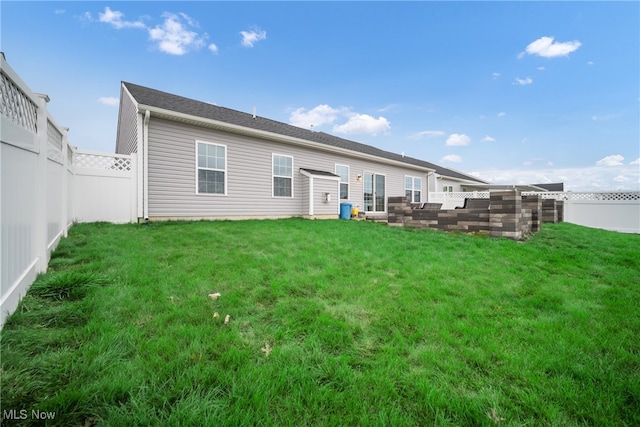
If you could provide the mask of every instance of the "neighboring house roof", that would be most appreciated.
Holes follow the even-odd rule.
[[[547,190],[539,186],[531,184],[467,184],[468,191],[476,190],[486,191],[509,190],[516,190],[530,192],[528,191],[543,192]]]
[[[322,132],[313,131],[262,117],[168,93],[127,82],[121,82],[138,104],[191,116],[223,122],[242,127],[300,139],[377,157],[433,170],[440,175],[482,183],[486,182],[476,178],[418,159],[382,150],[372,146],[341,138]]]
[[[466,174],[462,172],[454,170],[437,165],[432,165],[436,168],[435,172],[442,177],[452,179],[456,181],[461,181],[473,183],[489,184],[489,182],[476,177],[471,175]]]
[[[543,188],[544,189],[548,191],[559,192],[563,192],[564,190],[564,183],[548,183],[544,184],[533,184],[534,186]]]

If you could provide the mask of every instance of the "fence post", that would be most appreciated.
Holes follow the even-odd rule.
[[[138,223],[138,209],[137,204],[138,200],[138,196],[137,192],[138,188],[138,164],[137,153],[130,153],[130,182],[131,196],[129,201],[131,209],[130,210],[130,219],[131,223]]]
[[[50,100],[46,94],[36,94],[38,98],[38,104],[36,126],[38,150],[37,161],[37,168],[36,172],[37,176],[38,187],[34,206],[36,214],[36,221],[34,237],[34,245],[37,258],[36,269],[37,273],[46,271],[48,262],[48,253],[47,249],[48,241],[47,189],[47,177],[48,125],[48,121],[47,104]]]
[[[68,237],[68,201],[70,196],[68,193],[68,156],[67,152],[68,148],[68,128],[63,128],[62,143],[61,149],[63,161],[61,192],[62,203],[61,204],[61,213],[63,233],[63,238]]]

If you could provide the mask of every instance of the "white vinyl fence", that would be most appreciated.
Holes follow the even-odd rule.
[[[74,157],[74,179],[75,201],[74,218],[76,222],[87,222],[104,221],[116,223],[125,223],[137,221],[136,198],[136,154],[128,155],[108,154],[77,150]]]
[[[570,192],[522,192],[523,195],[536,194],[545,199],[554,199],[564,201],[564,221],[589,227],[628,233],[640,233],[640,192],[634,191],[604,192]],[[473,192],[433,192],[428,194],[429,202],[436,203],[442,203],[442,209],[452,209],[463,206],[465,198],[489,198],[489,191],[477,191]]]
[[[79,151],[69,145],[66,129],[58,125],[47,111],[48,95],[33,93],[1,56],[0,81],[0,187],[1,191],[0,214],[0,326],[4,324],[6,317],[13,312],[38,273],[46,271],[50,255],[73,222],[107,221],[114,222],[131,222],[136,220],[135,195],[136,182],[135,163],[129,156],[104,155]]]

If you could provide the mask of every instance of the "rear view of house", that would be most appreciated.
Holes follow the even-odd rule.
[[[371,146],[237,111],[124,82],[121,86],[116,152],[123,154],[138,153],[138,219],[200,218],[272,218],[298,216],[337,218],[341,202],[349,202],[370,216],[386,216],[388,197],[409,195],[414,203],[426,201],[427,181],[433,178],[437,166],[421,160],[381,150]]]

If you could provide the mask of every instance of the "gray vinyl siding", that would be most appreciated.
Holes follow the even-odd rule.
[[[363,208],[363,181],[357,181],[356,176],[366,171],[386,175],[386,197],[404,195],[404,178],[406,174],[423,177],[423,183],[427,183],[426,172],[409,167],[404,168],[334,153],[225,133],[210,129],[152,117],[149,124],[148,175],[150,217],[202,217],[267,216],[271,217],[308,215],[308,194],[305,204],[303,186],[308,184],[308,178],[301,175],[298,169],[303,168],[334,172],[336,163],[350,166],[350,202]],[[196,194],[196,167],[195,140],[227,146],[227,195]],[[293,157],[293,197],[272,197],[272,157],[274,153]],[[326,182],[332,183],[332,204],[336,203],[334,212],[338,211],[337,181],[314,179],[314,185]],[[314,201],[315,213],[323,212],[326,205],[319,201]]]
[[[301,211],[303,215],[309,214],[310,188],[310,178],[306,176],[300,174],[300,183],[301,191],[300,195],[301,203]]]
[[[339,192],[338,188],[339,182],[335,180],[324,179],[318,178],[314,178],[314,214],[319,215],[334,214],[338,217]],[[328,193],[331,195],[331,199],[328,203],[324,201],[324,193]]]
[[[121,154],[130,154],[137,151],[138,133],[138,115],[137,108],[130,96],[123,87],[121,91],[120,107],[118,121],[116,148],[116,153]]]

